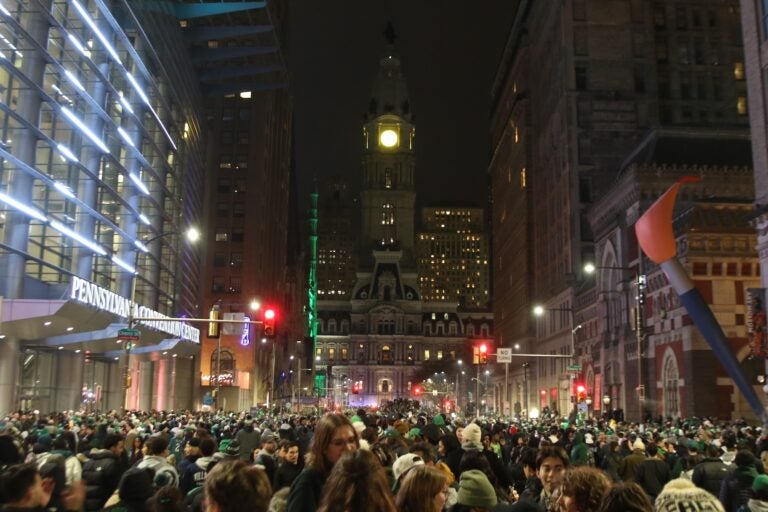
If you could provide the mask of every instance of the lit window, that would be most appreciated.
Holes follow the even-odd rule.
[[[739,81],[744,80],[744,63],[742,62],[735,62],[734,65],[733,72],[734,74],[734,78]]]
[[[737,113],[740,115],[746,115],[747,113],[747,101],[745,96],[739,96],[737,99]]]

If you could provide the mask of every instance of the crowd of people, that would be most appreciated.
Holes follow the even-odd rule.
[[[454,414],[383,413],[363,409],[313,416],[234,413],[121,413],[95,414],[61,413],[49,415],[19,412],[0,420],[0,506],[2,511],[52,510],[56,511],[261,512],[443,512],[537,511],[544,512],[768,512],[768,431],[739,422],[692,419],[640,424],[601,420],[569,421],[553,417],[537,420],[465,419]]]

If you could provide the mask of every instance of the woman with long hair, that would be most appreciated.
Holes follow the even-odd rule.
[[[250,465],[244,461],[236,461],[222,461],[216,464],[207,475],[205,480],[204,489],[207,506],[207,512],[238,512],[248,507],[249,512],[267,512],[272,492],[270,483],[266,473],[263,469]]]
[[[447,476],[441,471],[433,467],[422,465],[411,468],[407,473],[396,497],[397,512],[441,512],[445,506],[449,492]]]
[[[395,512],[396,508],[389,486],[389,481],[385,471],[377,457],[367,450],[359,450],[345,453],[334,466],[324,488],[323,496],[319,507],[318,512],[355,512],[364,510],[368,512]]]
[[[578,466],[567,471],[563,480],[561,498],[560,496],[561,507],[568,512],[597,512],[603,498],[611,487],[611,482],[603,471],[587,466]]]
[[[345,453],[357,451],[359,447],[359,440],[356,432],[348,418],[339,414],[327,414],[318,420],[306,459],[305,468],[292,483],[285,512],[315,512],[320,502],[324,486],[335,464]]]
[[[654,512],[654,507],[644,490],[637,484],[632,482],[628,483],[622,482],[614,484],[603,497],[598,512]]]

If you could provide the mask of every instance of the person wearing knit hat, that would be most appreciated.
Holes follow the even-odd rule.
[[[495,490],[485,474],[479,470],[469,470],[462,473],[460,477],[459,488],[457,499],[457,504],[471,507],[474,511],[483,510],[489,510],[497,504],[497,499]]]
[[[724,512],[724,508],[717,498],[703,489],[697,487],[690,481],[682,478],[678,478],[671,481],[665,485],[662,491],[655,500],[655,508],[656,512],[682,512],[692,510],[699,512]]]
[[[623,459],[620,464],[618,473],[624,482],[636,482],[636,477],[637,467],[646,459],[645,452],[645,445],[638,437],[632,444],[632,453]]]
[[[466,449],[482,451],[483,448],[481,438],[482,440],[482,433],[481,428],[474,422],[466,426],[463,431],[462,438],[463,438],[462,447],[465,451]]]
[[[745,509],[739,509],[745,512],[768,512],[768,475],[760,474],[753,480],[751,491],[751,496],[747,502]]]

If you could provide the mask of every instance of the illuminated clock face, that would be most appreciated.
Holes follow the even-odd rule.
[[[398,134],[394,130],[390,129],[386,129],[380,133],[380,144],[384,147],[390,148],[395,146],[398,141]]]

